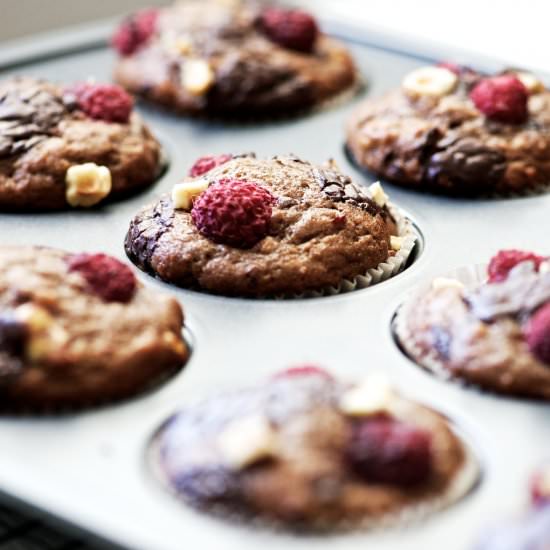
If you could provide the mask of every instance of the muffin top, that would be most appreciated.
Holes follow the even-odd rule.
[[[321,33],[314,18],[303,11],[268,8],[258,2],[207,0],[188,0],[160,10],[146,10],[133,15],[121,24],[112,41],[120,56],[115,72],[115,79],[129,90],[183,113],[251,117],[265,115],[282,115],[310,106],[351,87],[356,81],[354,64],[346,48]]]
[[[400,340],[408,353],[421,364],[491,390],[503,393],[550,399],[550,391],[550,276],[547,258],[528,252],[516,250],[503,250],[493,257],[489,265],[487,278],[473,277],[466,286],[456,279],[436,279],[427,291],[423,290],[404,310]]]
[[[146,289],[139,283],[128,266],[105,254],[73,254],[49,248],[29,247],[0,247],[0,402],[2,408],[21,409],[39,407],[81,406],[127,396],[144,389],[164,375],[181,367],[189,353],[181,335],[183,316],[180,307],[174,299]]]
[[[418,189],[438,190],[459,194],[520,191],[547,184],[550,174],[550,93],[538,79],[529,73],[511,72],[489,77],[471,69],[450,64],[437,66],[418,69],[405,76],[400,88],[380,97],[366,100],[351,116],[348,125],[348,145],[357,163],[394,182]]]
[[[307,366],[286,370],[259,386],[212,397],[175,415],[161,429],[153,443],[153,458],[160,475],[171,488],[187,502],[206,511],[227,516],[247,516],[292,528],[328,530],[372,526],[384,518],[399,521],[402,510],[422,504],[429,510],[431,501],[448,502],[469,489],[473,478],[466,479],[464,472],[472,466],[467,451],[440,415],[403,397],[380,376],[372,375],[359,384],[347,384],[336,380],[327,372],[317,367]]]
[[[397,230],[382,189],[378,185],[369,190],[359,187],[333,164],[317,166],[294,156],[279,156],[260,160],[253,155],[213,158],[201,159],[182,183],[175,186],[171,197],[163,197],[157,204],[148,206],[133,220],[126,239],[126,249],[129,256],[138,266],[180,286],[197,287],[211,292],[232,295],[259,296],[294,294],[340,284],[343,279],[353,279],[395,255],[400,241],[391,237]]]
[[[133,99],[119,86],[103,84],[79,83],[64,87],[41,80],[23,77],[18,77],[0,82],[0,210],[43,210],[92,206],[106,199],[152,183],[160,169],[160,146],[133,110]]]

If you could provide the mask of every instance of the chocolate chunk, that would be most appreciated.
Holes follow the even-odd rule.
[[[387,211],[376,204],[376,202],[369,197],[366,191],[354,183],[349,176],[345,175],[333,170],[327,168],[325,169],[315,169],[315,176],[323,192],[332,200],[351,203],[363,209],[372,215],[387,215]]]
[[[25,325],[21,324],[11,313],[0,313],[0,385],[8,379],[19,373],[23,365],[21,358],[24,352],[24,348],[27,337],[27,331]]]
[[[474,138],[464,138],[451,145],[446,149],[431,156],[427,163],[425,179],[435,185],[451,188],[458,184],[468,187],[472,190],[494,187],[502,178],[506,169],[506,157],[497,151],[488,148]],[[437,146],[444,146],[440,142]]]
[[[131,225],[125,240],[125,249],[129,258],[141,268],[145,270],[151,270],[151,260],[161,235],[170,228],[173,222],[174,212],[173,205],[168,199],[164,198],[156,205],[151,217],[145,218],[138,223],[134,222]]]
[[[13,85],[0,98],[0,158],[22,153],[34,146],[52,133],[55,127],[67,112],[67,108],[61,99],[49,91],[41,87],[40,83],[32,84],[16,80]]]

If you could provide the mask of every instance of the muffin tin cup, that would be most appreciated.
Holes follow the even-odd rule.
[[[366,272],[351,279],[343,279],[338,285],[326,287],[320,290],[303,292],[298,294],[276,296],[280,299],[291,298],[307,298],[329,296],[336,295],[366,288],[387,280],[403,271],[407,265],[419,237],[415,230],[412,222],[401,210],[391,203],[388,203],[388,209],[397,226],[397,235],[403,239],[400,250],[396,252],[394,256],[391,256],[374,268],[370,268]]]
[[[315,534],[328,534],[379,531],[390,529],[405,529],[420,523],[438,513],[456,504],[470,495],[481,483],[483,472],[482,464],[479,456],[474,449],[469,437],[453,423],[452,419],[446,418],[453,434],[460,440],[464,453],[464,463],[444,492],[440,495],[428,498],[377,518],[366,518],[361,521],[350,521],[342,520],[338,523],[329,525],[322,522],[311,525],[307,528],[293,528],[284,522],[252,515],[249,513],[237,511],[230,507],[222,504],[209,505],[207,510],[195,506],[176,490],[161,465],[161,450],[160,437],[165,426],[169,424],[173,417],[172,415],[161,425],[153,435],[146,450],[146,461],[151,477],[168,495],[195,510],[229,522],[245,524],[250,528],[286,533],[295,531],[300,533]],[[198,398],[195,403],[201,403]]]

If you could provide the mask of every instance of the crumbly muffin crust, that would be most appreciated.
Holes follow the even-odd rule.
[[[247,251],[216,243],[203,236],[194,225],[190,212],[175,209],[171,199],[165,196],[156,204],[145,207],[132,222],[126,238],[126,251],[131,260],[141,268],[179,286],[196,288],[227,295],[260,296],[283,294],[294,294],[338,284],[342,279],[355,277],[378,265],[394,253],[390,248],[390,237],[397,229],[386,207],[379,207],[366,191],[354,184],[351,179],[330,166],[320,167],[292,156],[257,159],[251,156],[240,156],[214,169],[199,178],[211,183],[226,178],[256,182],[272,193],[276,199],[267,236]]]
[[[71,166],[89,163],[105,166],[111,171],[112,187],[109,197],[116,197],[152,184],[161,169],[161,147],[136,113],[132,114],[128,123],[117,123],[91,119],[78,108],[73,99],[64,94],[61,86],[29,78],[19,77],[0,82],[0,209],[5,211],[20,210],[54,210],[68,207],[66,196],[66,172]]]
[[[257,30],[257,19],[261,6],[254,2],[227,2],[195,0],[176,4],[160,11],[155,35],[139,50],[118,60],[115,71],[115,80],[132,92],[180,113],[218,115],[242,118],[277,115],[281,116],[316,105],[356,84],[356,70],[348,50],[342,45],[324,35],[318,36],[313,53],[306,53],[284,48],[273,42]],[[212,80],[201,93],[189,92],[180,82],[187,65],[197,60],[208,65]]]
[[[413,99],[401,88],[380,97],[368,99],[352,114],[347,125],[347,145],[353,159],[359,165],[392,182],[418,190],[441,191],[460,195],[520,192],[548,184],[550,177],[550,92],[544,89],[531,94],[528,101],[529,116],[525,124],[508,124],[488,119],[476,109],[467,94],[483,75],[469,70],[458,75],[458,83],[454,91],[440,97],[421,96]]]
[[[435,286],[420,294],[409,304],[404,307],[401,330],[398,323],[398,340],[408,355],[421,365],[440,374],[445,374],[491,391],[511,395],[532,397],[546,400],[550,399],[550,368],[530,351],[525,335],[526,323],[537,309],[550,301],[550,275],[546,273],[536,273],[530,262],[525,262],[512,270],[506,281],[497,283],[482,283],[473,288],[464,288],[454,285]]]
[[[170,419],[156,436],[153,445],[153,464],[170,488],[192,506],[224,517],[261,519],[268,523],[293,529],[336,530],[376,526],[386,517],[399,518],[402,512],[423,504],[428,506],[446,493],[466,466],[467,454],[462,443],[438,413],[395,394],[392,398],[393,415],[430,434],[432,438],[433,459],[428,477],[414,486],[368,481],[352,469],[345,458],[355,425],[362,418],[347,416],[340,406],[346,392],[356,389],[321,375],[307,373],[303,376],[279,376],[255,388],[219,395],[187,408]],[[232,449],[252,448],[255,455],[244,453],[236,464]],[[269,438],[260,430],[249,428],[258,424],[259,417],[268,424]]]
[[[174,372],[183,365],[189,353],[181,335],[183,316],[179,304],[172,298],[146,289],[139,283],[128,302],[106,301],[92,291],[81,273],[69,270],[68,264],[75,255],[54,249],[33,247],[0,247],[0,408],[10,410],[57,409],[63,407],[80,407],[128,397],[149,387],[163,377]]]

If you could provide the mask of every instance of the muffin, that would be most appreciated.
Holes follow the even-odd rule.
[[[347,148],[356,164],[392,182],[420,191],[437,191],[459,195],[520,193],[546,186],[550,179],[550,93],[539,79],[528,73],[510,72],[490,77],[467,68],[446,63],[441,65],[417,69],[405,77],[400,88],[377,98],[368,98],[352,115],[347,126]]]
[[[406,512],[411,517],[433,511],[463,496],[477,479],[477,464],[470,451],[450,428],[447,420],[437,413],[404,397],[380,376],[372,375],[359,384],[341,383],[319,367],[306,366],[290,369],[255,387],[218,395],[186,408],[168,420],[153,440],[151,458],[156,473],[174,493],[196,509],[224,517],[297,530],[340,530],[400,523]]]
[[[125,20],[113,36],[112,43],[119,55],[115,70],[115,79],[129,91],[181,114],[249,118],[268,116],[286,116],[322,103],[352,88],[358,82],[354,62],[344,46],[321,33],[314,18],[304,11],[265,7],[261,2],[209,0],[188,0],[163,9],[141,11]]]
[[[66,87],[26,77],[17,77],[0,82],[0,210],[56,210],[71,207],[89,207],[152,184],[162,168],[161,147],[137,114],[133,112],[133,100],[121,87],[103,84],[80,83]]]
[[[430,288],[422,288],[398,313],[395,326],[398,340],[405,352],[420,365],[434,372],[498,393],[550,400],[550,277],[548,259],[530,252],[515,250],[502,250],[491,259],[488,268],[464,269],[457,278],[439,278],[434,280]]]
[[[475,550],[547,550],[550,539],[550,469],[547,464],[538,469],[533,477],[531,487],[531,508],[524,516],[496,527],[487,532],[475,546]]]
[[[55,410],[66,407],[76,408],[129,397],[150,387],[182,367],[189,353],[182,336],[183,316],[180,306],[173,298],[146,289],[136,279],[131,269],[114,258],[101,254],[73,254],[50,248],[2,246],[0,250],[0,410]]]
[[[257,297],[301,294],[313,291],[338,292],[364,286],[388,277],[400,271],[414,245],[415,236],[410,223],[387,203],[387,197],[378,183],[366,191],[356,185],[332,163],[319,167],[293,156],[278,156],[262,160],[248,154],[238,156],[224,155],[199,159],[183,182],[175,186],[171,196],[164,196],[155,204],[147,206],[131,221],[125,244],[128,257],[142,269],[176,285],[231,296]]]

